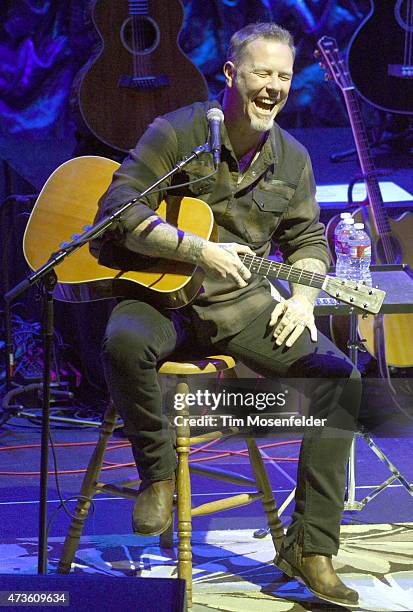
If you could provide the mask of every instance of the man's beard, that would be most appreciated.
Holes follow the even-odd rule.
[[[252,129],[253,129],[259,132],[264,132],[269,131],[272,127],[274,123],[274,117],[268,118],[259,118],[253,115],[250,116],[250,121]]]

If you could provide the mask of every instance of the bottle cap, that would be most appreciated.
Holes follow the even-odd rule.
[[[364,229],[364,223],[355,223],[354,226],[355,229],[359,230]]]
[[[351,217],[351,213],[349,212],[343,212],[340,214],[340,218],[342,219],[349,218]]]
[[[351,218],[345,218],[343,219],[343,223],[347,225],[351,225],[355,223],[354,218],[350,217]]]

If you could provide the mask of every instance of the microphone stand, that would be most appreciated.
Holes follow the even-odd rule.
[[[58,251],[52,254],[48,261],[3,296],[8,309],[12,301],[35,283],[40,282],[43,294],[43,325],[44,361],[42,385],[43,389],[41,451],[41,466],[39,524],[38,574],[47,574],[47,496],[49,435],[50,437],[50,398],[51,362],[53,339],[54,314],[53,307],[53,292],[58,279],[54,269],[58,265],[68,256],[90,241],[103,233],[115,223],[119,222],[126,211],[142,198],[151,192],[163,182],[180,170],[191,161],[205,152],[210,152],[209,144],[205,143],[195,149],[176,164],[172,169],[137,196],[124,204],[118,209],[92,226],[88,226],[85,232],[76,236],[72,242],[66,244]]]

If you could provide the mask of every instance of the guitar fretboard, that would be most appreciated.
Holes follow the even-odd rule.
[[[321,289],[325,280],[325,276],[321,274],[293,267],[289,265],[252,255],[246,254],[240,254],[239,256],[244,265],[252,272],[263,276],[276,278]]]
[[[379,235],[390,234],[391,231],[387,214],[385,210],[376,172],[369,145],[367,134],[364,126],[358,96],[353,86],[343,89],[344,96],[356,145],[361,168],[365,177],[366,186],[368,191],[370,204],[372,207],[376,225]]]

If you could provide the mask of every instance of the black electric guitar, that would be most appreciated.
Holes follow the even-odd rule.
[[[368,102],[379,108],[390,112],[406,114],[413,114],[413,0],[379,0],[375,2],[371,1],[371,11],[354,34],[350,42],[348,54],[348,67],[351,78],[359,94]]]

